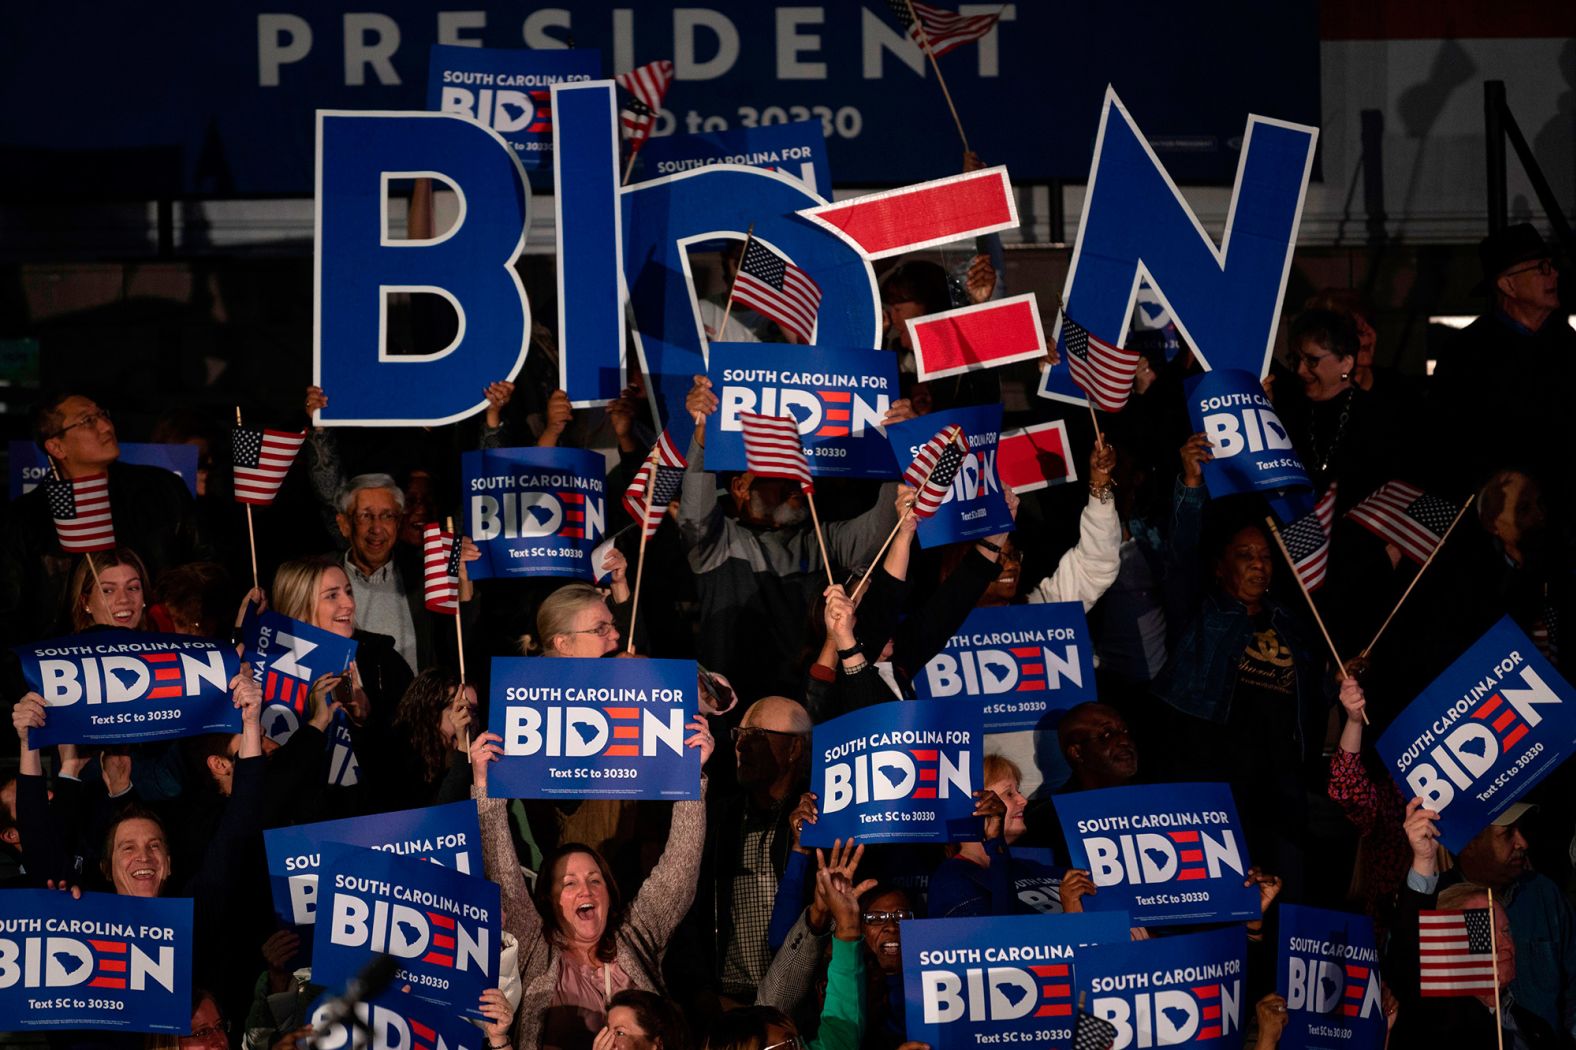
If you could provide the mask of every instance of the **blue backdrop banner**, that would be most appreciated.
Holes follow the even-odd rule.
[[[979,705],[986,732],[1038,728],[1049,711],[1061,711],[1096,698],[1092,648],[1086,616],[1080,602],[1015,605],[974,609],[944,648],[912,680],[918,698],[968,701]]]
[[[1261,916],[1258,888],[1244,884],[1250,864],[1230,788],[1225,784],[1171,784],[1119,787],[1056,795],[1055,804],[1074,867],[1088,870],[1099,893],[1083,901],[1088,910],[1127,910],[1136,924],[1147,925],[1254,920]]]
[[[1277,1046],[1286,1050],[1381,1050],[1389,1030],[1381,1001],[1381,981],[1372,920],[1362,915],[1283,903],[1278,914],[1279,941],[1276,988],[1285,998],[1289,1020]]]
[[[338,991],[379,954],[391,954],[399,965],[394,981],[411,985],[411,993],[472,1017],[483,1017],[478,1008],[481,992],[498,985],[501,917],[499,885],[483,877],[459,873],[440,865],[355,846],[328,844],[321,846],[320,903],[323,929],[316,931],[312,959],[313,982]]]
[[[491,48],[434,44],[429,51],[427,109],[468,117],[498,132],[515,152],[524,170],[552,169],[553,130],[551,86],[556,83],[593,80],[601,76],[601,53],[594,49],[542,50]],[[541,186],[551,188],[551,178],[543,178]]]
[[[917,842],[940,843],[978,840],[982,833],[982,820],[973,816],[973,791],[982,788],[983,736],[979,713],[968,705],[893,702],[861,709],[815,726],[813,735],[811,781],[819,800],[819,820],[802,828],[801,841],[805,846],[831,846],[835,839],[857,838],[861,842]]]
[[[47,725],[29,731],[30,746],[41,747],[59,743],[108,744],[167,739],[209,733],[240,732],[240,712],[232,704],[228,685],[240,669],[234,647],[217,641],[182,635],[118,631],[84,634],[16,647],[25,682],[42,697],[47,710]]]
[[[467,564],[471,579],[542,576],[561,576],[591,581],[596,577],[588,557],[606,531],[605,458],[589,451],[562,448],[508,448],[465,452],[462,457],[466,533],[481,550],[482,558]]]
[[[0,1031],[97,1029],[186,1035],[190,1032],[192,973],[192,900],[180,898],[154,899],[86,892],[79,901],[60,891],[15,889],[0,893],[0,1002]]]
[[[489,729],[503,737],[504,757],[494,764],[488,778],[492,797],[531,798],[642,798],[675,800],[700,798],[700,751],[685,746],[686,724],[698,711],[697,669],[694,661],[494,657],[492,664]]]
[[[1254,1009],[1245,999],[1246,937],[1243,927],[1233,926],[1206,932],[1098,945],[1079,952],[1075,991],[1088,999],[1088,1012],[1116,1027],[1114,1050],[1187,1045],[1207,1045],[1218,1050],[1233,1050],[1242,1046],[1244,1011]]]
[[[0,11],[0,38],[12,43],[8,74],[15,85],[52,83],[61,68],[117,70],[113,92],[51,92],[0,115],[0,138],[17,160],[4,170],[8,183],[93,194],[101,164],[83,145],[115,151],[118,183],[136,193],[308,194],[311,180],[311,122],[313,109],[416,110],[425,106],[429,52],[433,43],[505,48],[594,48],[603,52],[607,76],[662,58],[674,58],[676,79],[655,120],[655,136],[767,127],[808,119],[820,124],[834,173],[852,187],[887,185],[956,173],[960,162],[950,117],[928,62],[884,3],[804,4],[795,0],[699,5],[683,0],[593,0],[545,7],[484,0],[445,10],[417,0],[385,0],[374,7],[170,0],[156,20],[137,18],[131,8],[86,18],[73,6],[8,5]],[[1309,0],[1273,5],[1234,2],[1202,9],[1178,5],[1064,7],[1020,2],[941,4],[971,14],[1002,14],[997,30],[938,59],[975,151],[989,161],[1009,164],[1016,180],[1086,179],[1109,72],[1163,162],[1179,182],[1229,182],[1236,171],[1247,112],[1317,125],[1320,107],[1319,7]],[[1134,40],[1164,47],[1164,61],[1135,60]],[[1067,61],[1049,60],[1050,41],[1070,41]],[[176,71],[199,90],[172,90],[171,71]]]
[[[1129,940],[1129,921],[1121,912],[1048,916],[1003,916],[907,921],[901,925],[902,966],[907,1037],[929,1044],[932,1050],[972,1050],[983,1045],[1028,1045],[1071,1050],[1076,1014],[1074,974],[1081,947]]]
[[[1374,746],[1407,798],[1422,796],[1426,807],[1439,813],[1439,840],[1447,849],[1458,850],[1576,751],[1576,693],[1508,615],[1476,642],[1393,720]]]
[[[811,346],[755,343],[720,343],[711,345],[708,374],[721,407],[706,419],[705,465],[708,471],[743,471],[746,465],[740,414],[746,412],[793,417],[799,424],[801,441],[814,477],[893,478],[892,454],[880,423],[890,405],[900,397],[896,356],[879,350],[834,350]]]
[[[945,426],[956,423],[962,427],[970,447],[938,512],[920,522],[916,533],[921,545],[926,548],[1013,531],[1014,525],[996,472],[995,461],[1002,416],[1001,405],[986,405],[939,411],[886,427],[895,466],[895,477],[905,471],[920,448]]]

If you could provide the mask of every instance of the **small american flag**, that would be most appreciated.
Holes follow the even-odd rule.
[[[453,615],[458,614],[461,552],[460,538],[452,532],[443,531],[437,524],[427,524],[423,531],[424,588],[426,609],[432,612]]]
[[[912,15],[909,0],[888,0],[889,6],[909,35],[922,50],[929,49],[932,55],[939,57],[960,46],[981,39],[996,27],[1001,11],[995,14],[965,16],[953,11],[912,0]]]
[[[806,495],[814,492],[814,486],[796,423],[792,417],[772,416],[743,412],[739,416],[743,430],[747,470],[758,477],[781,478],[798,481]]]
[[[639,67],[617,77],[617,83],[632,97],[621,109],[620,116],[623,138],[630,143],[631,156],[637,153],[651,134],[657,112],[661,109],[663,100],[673,80],[674,68],[672,61],[662,60]]]
[[[747,244],[733,287],[732,296],[734,300],[769,318],[807,344],[812,343],[822,293],[818,284],[795,265],[752,237]]]
[[[1125,407],[1131,393],[1140,355],[1113,345],[1098,338],[1069,317],[1064,317],[1061,336],[1072,378],[1100,410],[1115,413]]]
[[[1490,924],[1493,920],[1490,909],[1467,910],[1424,910],[1419,913],[1419,989],[1422,996],[1440,997],[1492,993],[1497,985],[1497,969]]]
[[[664,430],[624,494],[624,508],[636,522],[644,520],[644,534],[648,539],[655,534],[670,504],[680,491],[687,462],[677,450]],[[648,485],[655,485],[650,491],[648,513]]]
[[[959,425],[951,424],[941,430],[921,448],[902,476],[904,483],[916,490],[913,512],[915,517],[922,520],[935,514],[947,494],[968,449],[968,442]]]
[[[1347,516],[1386,542],[1395,545],[1408,557],[1421,565],[1439,545],[1461,508],[1452,502],[1428,494],[1413,485],[1397,480],[1384,484],[1370,496],[1347,512]]]
[[[69,553],[87,552],[115,549],[116,543],[112,522],[107,472],[65,480],[46,481],[46,493],[61,549]]]
[[[1073,1050],[1111,1050],[1118,1035],[1116,1028],[1106,1021],[1080,1010],[1074,1031]]]
[[[239,426],[232,430],[232,446],[234,458],[234,494],[238,502],[262,505],[272,504],[306,437],[305,432],[284,432],[249,426]]]
[[[1325,580],[1330,548],[1330,530],[1333,520],[1336,488],[1333,483],[1309,513],[1300,517],[1284,528],[1282,537],[1292,561],[1292,566],[1310,593],[1320,587]]]

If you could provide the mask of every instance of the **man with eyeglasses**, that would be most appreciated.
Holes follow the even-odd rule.
[[[195,504],[179,476],[162,468],[120,463],[117,431],[109,413],[86,395],[69,392],[46,396],[33,408],[33,438],[63,480],[107,473],[114,531],[118,545],[135,550],[154,576],[169,567],[213,556],[201,534]],[[69,603],[65,594],[76,559],[60,551],[45,487],[41,485],[12,505],[4,527],[0,550],[0,635],[12,641],[25,641],[64,632]]]
[[[339,495],[337,525],[348,546],[341,559],[356,599],[356,621],[359,628],[391,637],[400,655],[414,671],[434,663],[432,625],[423,600],[423,579],[419,548],[396,547],[404,514],[404,494],[393,478],[386,474],[362,474],[351,479]]]
[[[1559,273],[1550,247],[1530,224],[1521,223],[1485,238],[1478,246],[1483,278],[1474,290],[1492,297],[1493,309],[1459,332],[1439,362],[1432,381],[1438,413],[1432,430],[1439,447],[1454,449],[1461,456],[1436,457],[1448,473],[1429,489],[1451,484],[1449,491],[1470,492],[1494,470],[1508,466],[1527,468],[1546,481],[1556,481],[1576,453],[1576,433],[1569,405],[1576,392],[1576,339],[1559,298]],[[1463,427],[1480,418],[1493,424],[1472,428],[1472,440],[1462,441]],[[1559,497],[1569,500],[1568,486],[1556,485]]]

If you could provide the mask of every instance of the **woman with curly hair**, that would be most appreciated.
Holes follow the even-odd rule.
[[[394,793],[401,804],[391,808],[416,808],[440,802],[457,801],[467,796],[469,770],[466,755],[477,698],[475,689],[467,683],[462,689],[457,675],[445,667],[433,667],[419,673],[398,702],[388,743],[391,750],[386,789]]]

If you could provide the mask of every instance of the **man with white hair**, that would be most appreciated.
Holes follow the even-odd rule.
[[[391,637],[399,654],[414,671],[433,664],[431,615],[425,608],[420,550],[396,546],[404,511],[404,495],[395,480],[387,474],[363,474],[350,479],[338,495],[336,524],[349,545],[341,557],[356,603],[356,621],[359,628]]]

